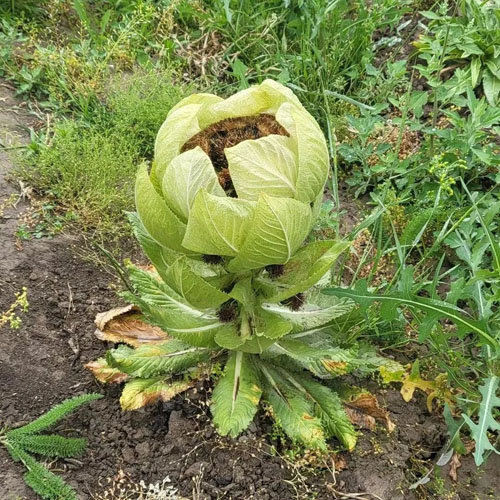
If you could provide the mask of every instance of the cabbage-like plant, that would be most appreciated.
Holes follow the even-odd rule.
[[[151,173],[146,164],[140,168],[136,183],[136,213],[130,216],[136,237],[155,268],[129,267],[129,291],[123,296],[138,308],[127,312],[127,319],[112,319],[109,325],[100,317],[99,338],[128,343],[108,351],[106,357],[88,365],[101,381],[127,381],[121,399],[122,408],[133,409],[158,399],[167,400],[190,387],[216,363],[225,367],[213,390],[211,413],[220,434],[236,436],[249,425],[262,401],[290,437],[313,448],[325,448],[328,437],[335,436],[349,449],[353,448],[357,436],[336,393],[318,380],[360,369],[373,369],[384,363],[371,352],[358,353],[357,346],[342,347],[336,337],[340,325],[349,324],[354,304],[350,299],[319,294],[319,287],[329,283],[328,272],[348,243],[337,241],[320,241],[303,244],[317,218],[329,169],[327,146],[319,125],[289,89],[269,79],[224,100],[212,94],[193,94],[172,108],[158,134]]]

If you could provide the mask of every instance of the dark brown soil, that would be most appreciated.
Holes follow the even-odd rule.
[[[433,466],[446,439],[444,423],[439,415],[428,415],[421,395],[407,405],[396,390],[380,391],[373,385],[381,404],[388,409],[397,429],[389,435],[382,427],[365,432],[355,452],[334,457],[336,463],[346,462],[343,471],[320,469],[313,473],[298,469],[295,463],[271,454],[270,422],[265,415],[259,415],[246,433],[234,440],[218,437],[207,415],[208,387],[203,387],[175,400],[135,412],[122,412],[118,403],[120,387],[100,386],[82,365],[102,355],[107,346],[93,337],[95,314],[118,304],[114,291],[116,284],[110,275],[74,255],[82,240],[71,236],[28,241],[19,249],[13,236],[20,213],[29,207],[29,202],[20,202],[16,208],[7,208],[0,220],[0,311],[6,311],[23,285],[28,288],[29,312],[23,315],[21,329],[15,330],[4,327],[0,333],[0,425],[16,426],[31,420],[62,400],[80,393],[98,391],[106,396],[65,419],[55,430],[63,434],[85,436],[89,441],[88,453],[77,460],[62,460],[49,465],[77,489],[81,500],[99,497],[109,487],[108,480],[122,471],[136,484],[162,481],[167,475],[183,497],[198,499],[315,499],[350,498],[394,500],[420,498],[455,499],[459,500],[499,498],[498,457],[492,457],[480,473],[474,468],[470,457],[462,458],[463,467],[458,470],[459,485],[443,485],[435,479],[425,487],[411,492],[407,487]],[[23,483],[21,466],[13,462],[4,449],[0,449],[0,500],[32,500],[38,498]],[[15,114],[17,103],[5,88],[0,87],[0,122],[12,133],[23,135],[22,125],[28,123],[29,117]],[[0,153],[0,202],[16,192],[16,186],[7,183],[5,177],[10,161],[5,153]],[[122,500],[140,498],[122,493],[111,498]],[[447,471],[441,470],[441,476],[447,479]]]

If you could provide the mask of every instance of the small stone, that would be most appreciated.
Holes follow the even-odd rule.
[[[122,455],[124,459],[125,462],[130,464],[135,462],[135,457],[133,449],[129,447],[125,447],[122,451]]]
[[[206,467],[207,464],[204,462],[196,462],[189,467],[188,467],[184,473],[185,477],[192,477],[199,476]]]
[[[150,447],[148,442],[144,440],[144,442],[138,444],[135,448],[135,450],[139,458],[143,458],[147,457],[150,453]]]

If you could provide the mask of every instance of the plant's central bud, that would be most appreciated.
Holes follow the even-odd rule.
[[[213,124],[204,130],[195,135],[181,147],[181,153],[193,149],[198,146],[209,156],[218,175],[219,183],[229,196],[236,197],[236,193],[229,172],[227,159],[224,152],[225,148],[230,148],[245,140],[253,140],[273,134],[285,136],[289,136],[289,133],[278,123],[273,115],[264,113],[259,115],[225,119]]]

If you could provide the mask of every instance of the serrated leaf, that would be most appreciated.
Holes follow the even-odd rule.
[[[164,376],[144,379],[139,378],[130,381],[125,384],[120,400],[120,403],[123,410],[135,410],[159,400],[164,401],[168,401],[178,394],[187,390],[195,384],[195,380],[168,381]]]
[[[326,450],[325,436],[321,420],[315,415],[314,406],[310,400],[306,399],[302,393],[287,382],[280,373],[270,366],[264,364],[261,368],[266,377],[267,381],[264,393],[264,397],[271,407],[273,417],[277,421],[284,431],[293,441],[297,441],[305,444],[312,449],[317,449]]]
[[[272,339],[278,339],[290,333],[293,327],[292,323],[275,315],[270,314],[263,310],[258,310],[256,313],[254,325],[254,331],[257,336],[263,336]]]
[[[312,336],[306,336],[299,339],[286,338],[278,340],[271,349],[273,353],[284,355],[296,361],[298,365],[308,370],[316,376],[320,378],[330,378],[346,374],[352,371],[359,365],[359,358],[357,349],[344,349],[333,345],[325,339],[318,342],[309,343],[308,340]]]
[[[90,370],[95,377],[101,382],[106,383],[120,383],[128,379],[130,377],[118,369],[109,366],[105,358],[99,358],[98,360],[90,362],[85,364],[84,367]]]
[[[279,292],[266,299],[267,302],[277,303],[308,289],[317,283],[328,271],[341,253],[351,245],[347,242],[333,241],[317,241],[300,248],[284,267],[283,274],[271,283],[278,288]]]
[[[333,319],[341,316],[351,311],[355,304],[350,299],[339,298],[338,300],[334,300],[324,307],[318,305],[307,303],[299,310],[295,311],[286,306],[279,304],[264,303],[260,306],[267,312],[278,316],[290,322],[294,325],[304,330],[315,328],[325,324]]]
[[[110,366],[134,377],[148,378],[160,375],[179,373],[202,362],[210,360],[210,350],[203,348],[190,347],[175,339],[164,341],[162,344],[144,345],[134,349],[122,345],[117,348],[107,352],[106,359]]]
[[[257,410],[262,391],[254,366],[249,355],[241,352],[234,352],[229,355],[224,374],[215,387],[213,393],[211,407],[214,422],[220,434],[235,437],[243,431],[251,422]]]
[[[137,290],[137,295],[123,294],[127,299],[137,304],[148,319],[171,335],[198,347],[209,347],[214,345],[213,338],[217,329],[223,325],[217,318],[214,311],[202,311],[185,302],[183,298],[167,285],[159,281],[149,273],[131,266],[129,270],[130,281]]]
[[[239,198],[253,201],[257,201],[264,186],[266,193],[271,195],[284,198],[294,198],[296,193],[296,184],[298,171],[293,142],[288,136],[270,135],[254,140],[247,140],[225,150],[229,168],[230,175]]]
[[[45,500],[51,500],[55,499],[62,500],[77,500],[77,496],[76,491],[59,477],[33,459],[27,454],[23,452],[21,453],[17,452],[24,465],[30,470],[23,476],[26,483],[30,487]]]
[[[66,400],[51,408],[51,409],[35,420],[21,427],[8,431],[6,436],[10,439],[22,435],[31,435],[42,431],[50,427],[56,423],[61,419],[81,406],[94,400],[100,399],[103,397],[101,394],[93,393],[83,394]]]
[[[163,195],[166,202],[169,206],[181,220],[187,221],[195,198],[201,188],[205,189],[209,193],[215,196],[226,197],[225,193],[220,184],[211,161],[207,154],[198,146],[175,157],[168,166],[163,177],[162,185]]]
[[[273,264],[283,264],[289,261],[309,233],[311,224],[311,210],[308,205],[292,199],[284,198],[275,198],[265,194],[261,194],[245,241],[238,254],[229,264],[228,269],[233,272],[258,268]]]
[[[214,287],[193,271],[186,257],[181,257],[169,267],[164,276],[164,281],[174,290],[187,302],[197,308],[203,309],[214,308],[229,300],[229,295]]]
[[[87,443],[86,439],[82,438],[68,438],[56,435],[29,435],[27,436],[19,436],[15,441],[17,446],[28,452],[50,457],[61,457],[63,458],[81,455],[84,451]]]
[[[134,347],[148,343],[157,343],[165,341],[169,336],[160,328],[149,324],[143,321],[142,315],[136,306],[129,305],[124,307],[115,308],[105,312],[96,314],[95,322],[98,328],[95,332],[96,337],[102,340],[117,343],[126,343]]]
[[[490,451],[500,454],[500,450],[496,449],[489,440],[488,431],[496,432],[500,432],[500,425],[493,414],[494,410],[500,408],[500,398],[497,394],[499,388],[500,378],[494,375],[490,375],[479,388],[482,398],[479,407],[479,419],[477,424],[473,422],[469,416],[464,413],[462,417],[470,429],[472,437],[476,443],[474,454],[475,463],[478,467],[485,461],[485,452]]]
[[[255,203],[240,199],[215,196],[202,189],[197,194],[191,209],[183,244],[188,249],[204,254],[226,256],[233,256],[237,255],[245,240],[252,224]]]
[[[271,339],[264,336],[259,336],[253,335],[250,339],[246,340],[245,343],[238,347],[238,351],[239,350],[246,353],[256,354],[260,354],[267,350],[275,341],[275,339]]]
[[[234,350],[238,348],[244,344],[245,340],[240,336],[238,331],[235,325],[228,324],[218,330],[215,336],[215,341],[218,345],[227,349]]]
[[[357,434],[350,421],[337,394],[308,376],[289,375],[294,381],[296,385],[302,387],[304,396],[313,403],[315,414],[321,421],[326,433],[326,437],[334,436],[350,451],[354,449],[357,439]]]

